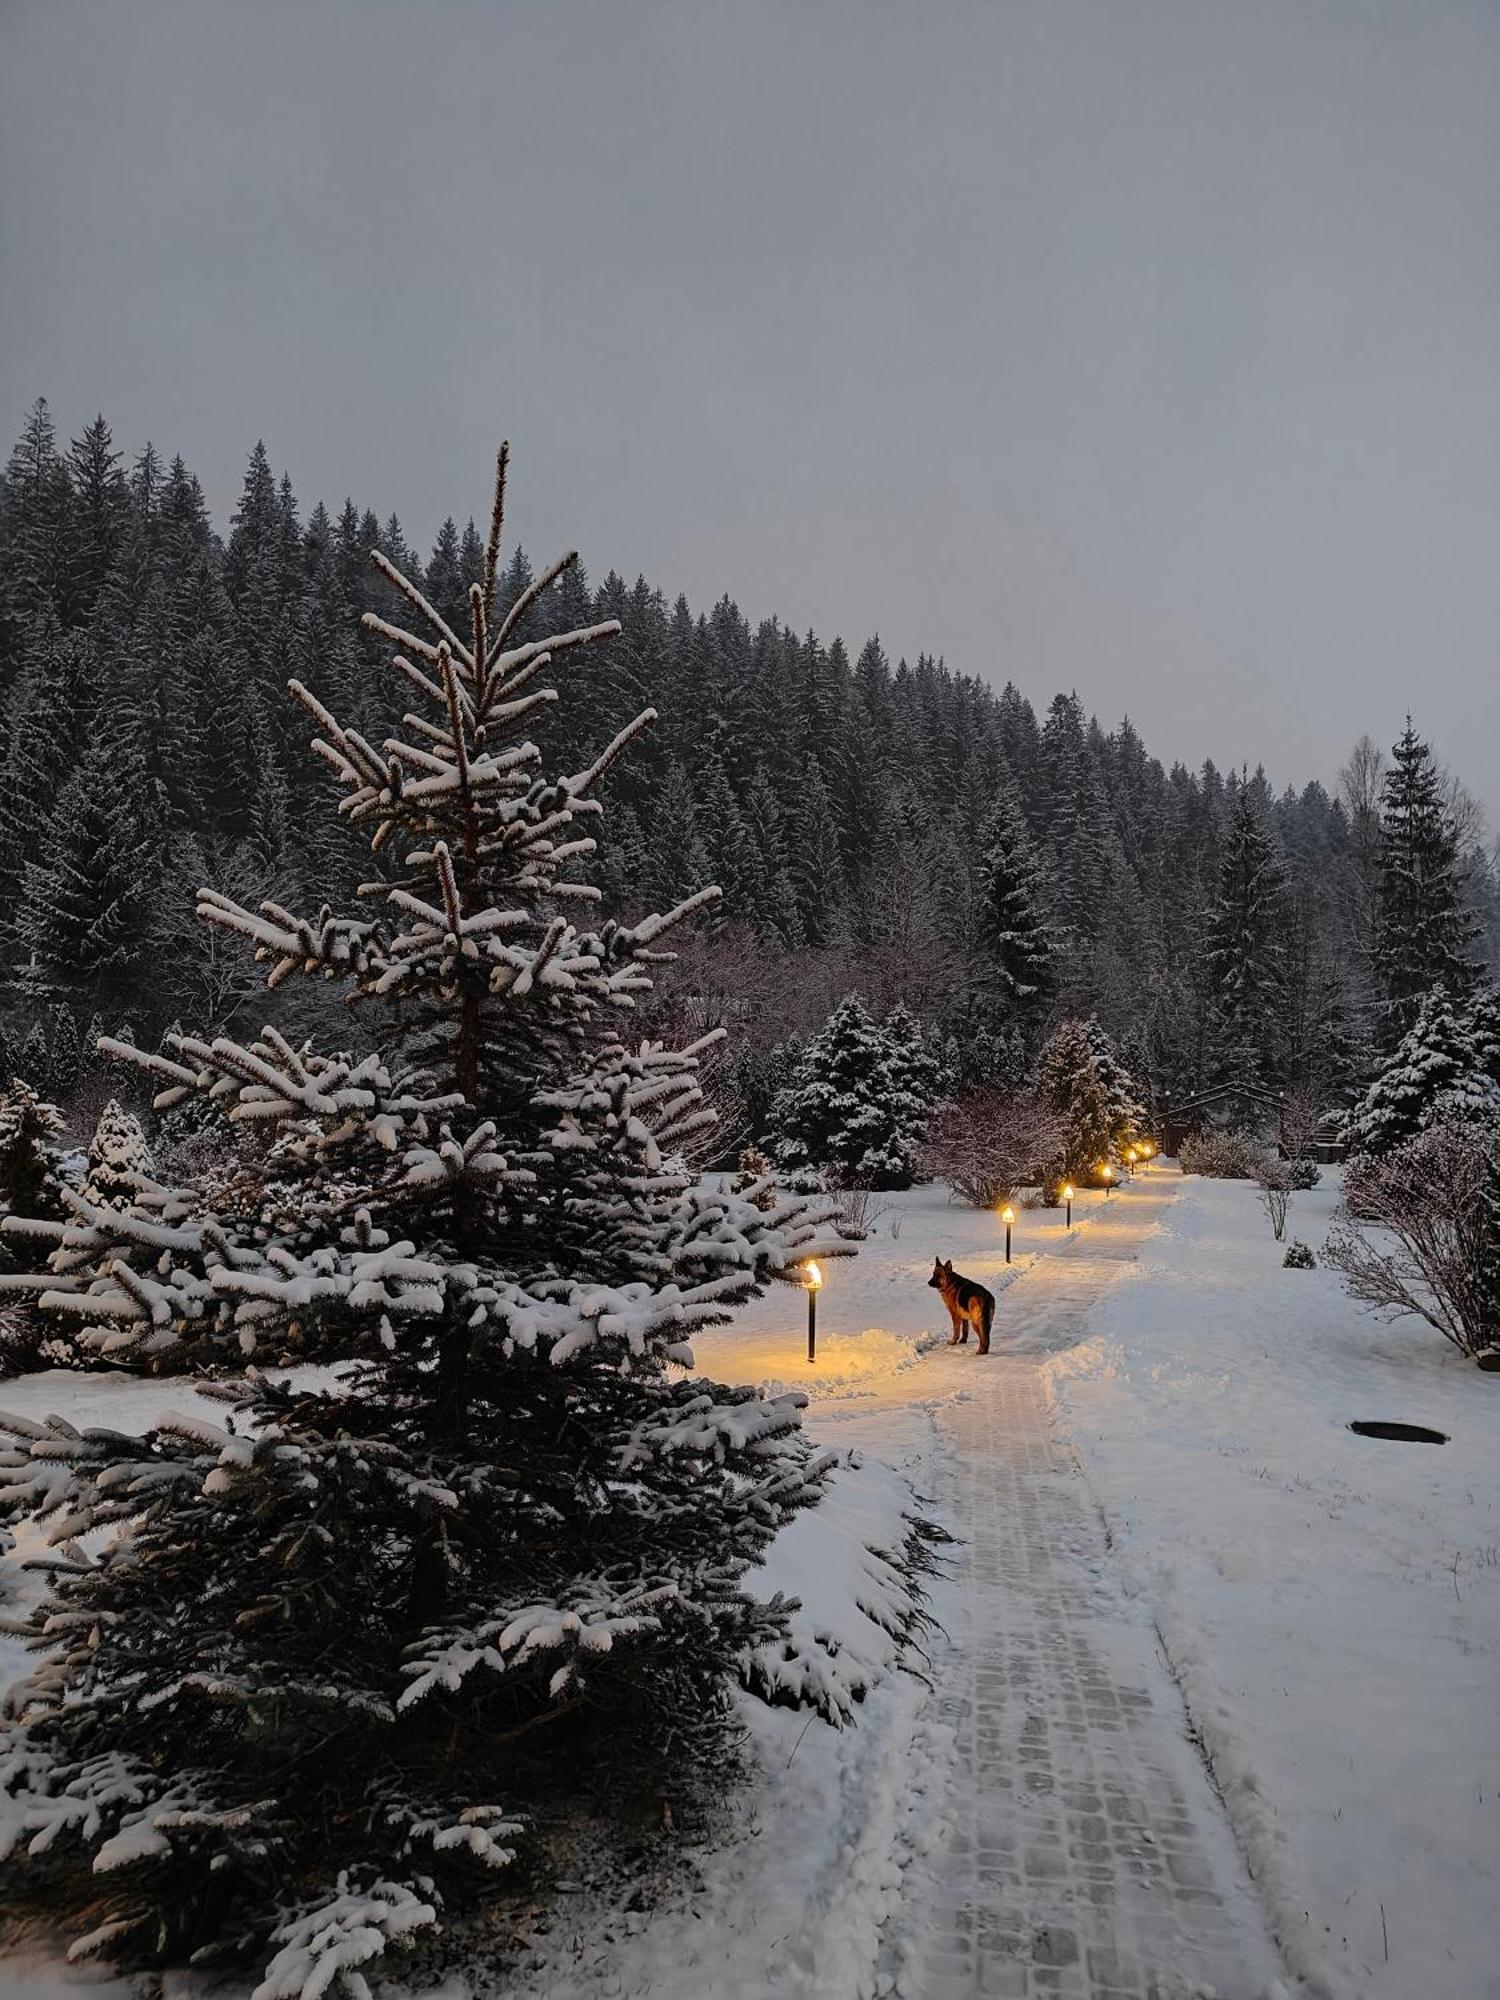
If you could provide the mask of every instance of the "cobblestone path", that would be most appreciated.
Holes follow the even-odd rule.
[[[1090,1309],[1133,1263],[1139,1243],[1173,1197],[1165,1174],[1122,1191],[1063,1251],[1042,1260],[998,1298],[993,1354],[982,1360],[958,1348],[940,1364],[964,1397],[943,1412],[958,1464],[955,1508],[962,1547],[950,1652],[937,1660],[940,1713],[956,1734],[951,1835],[937,1863],[928,1916],[899,1988],[919,2000],[1171,2000],[1258,2000],[1278,1992],[1276,1959],[1223,1811],[1189,1739],[1185,1715],[1145,1612],[1122,1591],[1102,1521],[1070,1445],[1055,1432],[1041,1358],[1087,1337]]]

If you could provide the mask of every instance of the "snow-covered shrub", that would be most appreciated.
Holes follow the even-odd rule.
[[[1012,1199],[1019,1187],[1040,1182],[1063,1141],[1062,1117],[1035,1095],[988,1091],[973,1094],[945,1107],[936,1120],[923,1151],[923,1165],[930,1176],[947,1182],[960,1200],[976,1208],[994,1208]]]
[[[0,1087],[0,1220],[57,1219],[63,1212],[65,1179],[60,1164],[59,1137],[63,1123],[57,1110],[17,1077]],[[19,1243],[0,1234],[0,1379],[52,1365],[58,1354],[57,1328],[39,1314],[34,1295],[16,1289],[16,1266],[22,1261]]]
[[[1421,1317],[1468,1357],[1476,1358],[1493,1344],[1500,1321],[1500,1119],[1454,1119],[1430,1125],[1383,1156],[1352,1162],[1346,1177],[1346,1222],[1327,1239],[1324,1260],[1343,1274],[1353,1295],[1383,1315]]]
[[[62,1120],[55,1106],[42,1100],[36,1091],[18,1077],[0,1086],[0,1213],[22,1217],[56,1217],[62,1213],[62,1193],[56,1162]]]
[[[1258,1179],[1268,1163],[1268,1154],[1263,1142],[1254,1134],[1241,1130],[1210,1131],[1185,1137],[1179,1148],[1179,1161],[1183,1173],[1215,1178]]]
[[[766,1210],[773,1208],[779,1198],[771,1162],[758,1147],[751,1145],[742,1149],[738,1157],[737,1172],[731,1184],[733,1192],[747,1196],[756,1206]]]
[[[1316,1269],[1316,1259],[1312,1250],[1307,1244],[1299,1239],[1294,1239],[1287,1247],[1283,1260],[1283,1267],[1295,1269]]]
[[[768,1206],[697,1181],[671,1161],[706,1123],[698,1066],[714,1035],[677,1048],[632,1033],[673,927],[714,901],[712,888],[628,924],[606,914],[591,874],[600,780],[653,715],[648,709],[582,768],[547,768],[532,736],[555,699],[542,670],[618,632],[613,621],[524,642],[516,627],[572,560],[543,573],[504,617],[494,607],[504,454],[490,542],[461,639],[382,555],[375,562],[420,629],[365,620],[396,647],[402,708],[422,708],[373,746],[297,683],[346,823],[398,857],[354,918],[201,892],[201,918],[253,947],[270,981],[339,981],[367,1042],[330,1052],[266,1026],[251,1040],[175,1033],[161,1052],[111,1046],[158,1081],[157,1110],[196,1097],[225,1116],[236,1150],[183,1181],[138,1180],[128,1203],[65,1188],[66,1222],[24,1221],[25,1288],[88,1349],[127,1366],[219,1372],[223,1421],[167,1414],[142,1436],[1,1417],[0,1504],[40,1521],[53,1547],[48,1590],[28,1620],[39,1663],[16,1691],[3,1775],[6,1903],[38,1880],[49,1910],[87,1927],[74,1951],[171,1966],[220,1954],[260,1960],[265,1996],[316,1995],[336,1976],[356,1995],[369,1960],[509,1865],[523,1825],[626,1780],[679,1791],[722,1755],[738,1682],[768,1689],[755,1664],[789,1634],[789,1607],[756,1600],[743,1583],[782,1525],[819,1496],[830,1463],[800,1436],[801,1395],[768,1396],[683,1375],[693,1332],[811,1254],[839,1253],[821,1204],[779,1194]],[[342,1367],[275,1381],[256,1366],[288,1353]]]
[[[1287,1159],[1281,1163],[1287,1187],[1294,1192],[1311,1191],[1321,1183],[1321,1171],[1316,1161],[1309,1158],[1301,1157]]]

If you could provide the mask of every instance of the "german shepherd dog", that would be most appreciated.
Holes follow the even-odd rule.
[[[928,1282],[929,1287],[938,1290],[948,1311],[953,1329],[948,1345],[967,1343],[971,1325],[978,1336],[977,1353],[982,1356],[989,1352],[991,1330],[995,1307],[995,1298],[986,1288],[954,1272],[951,1259],[946,1262],[935,1259],[934,1273]]]

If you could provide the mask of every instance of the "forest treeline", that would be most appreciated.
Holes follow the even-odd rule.
[[[549,762],[580,769],[643,706],[659,721],[608,782],[600,877],[626,910],[668,904],[707,879],[723,884],[723,904],[694,934],[656,1006],[741,1030],[737,1088],[755,1120],[786,1068],[777,1046],[818,1026],[843,994],[858,990],[880,1012],[904,1001],[928,1027],[961,1082],[1017,1074],[1050,1021],[1095,1015],[1142,1087],[1158,1099],[1231,1075],[1345,1101],[1384,1039],[1390,874],[1389,781],[1413,763],[1460,907],[1454,932],[1476,963],[1494,965],[1500,936],[1500,876],[1475,805],[1409,731],[1406,764],[1362,738],[1337,780],[1275,792],[1263,772],[1162,764],[1128,720],[1108,729],[1062,691],[1040,712],[993,661],[982,680],[926,655],[893,663],[873,637],[857,653],[769,618],[753,625],[727,596],[706,613],[611,571],[596,583],[574,563],[545,592],[545,630],[618,618],[621,637],[558,669],[585,682],[537,726]],[[67,1097],[92,1028],[153,1043],[173,1020],[257,1021],[309,1003],[268,997],[235,945],[192,917],[197,887],[347,906],[371,862],[321,811],[330,779],[308,752],[310,725],[285,688],[300,679],[378,745],[407,708],[383,638],[360,626],[363,611],[395,615],[394,593],[368,559],[380,549],[460,631],[484,544],[473,522],[445,521],[424,562],[393,515],[318,503],[307,512],[257,444],[227,534],[217,532],[194,474],[148,445],[127,463],[102,416],[64,445],[42,401],[29,414],[0,486],[0,1055]],[[504,571],[497,597],[509,609],[539,581],[519,550]]]

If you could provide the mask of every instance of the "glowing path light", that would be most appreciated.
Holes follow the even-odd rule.
[[[808,1347],[807,1358],[810,1365],[816,1360],[816,1325],[817,1295],[823,1284],[823,1278],[818,1264],[810,1259],[804,1267],[804,1279],[808,1302]]]
[[[1000,1212],[1000,1216],[1005,1225],[1005,1261],[1008,1266],[1012,1260],[1012,1227],[1014,1220],[1014,1209],[1007,1204]]]

